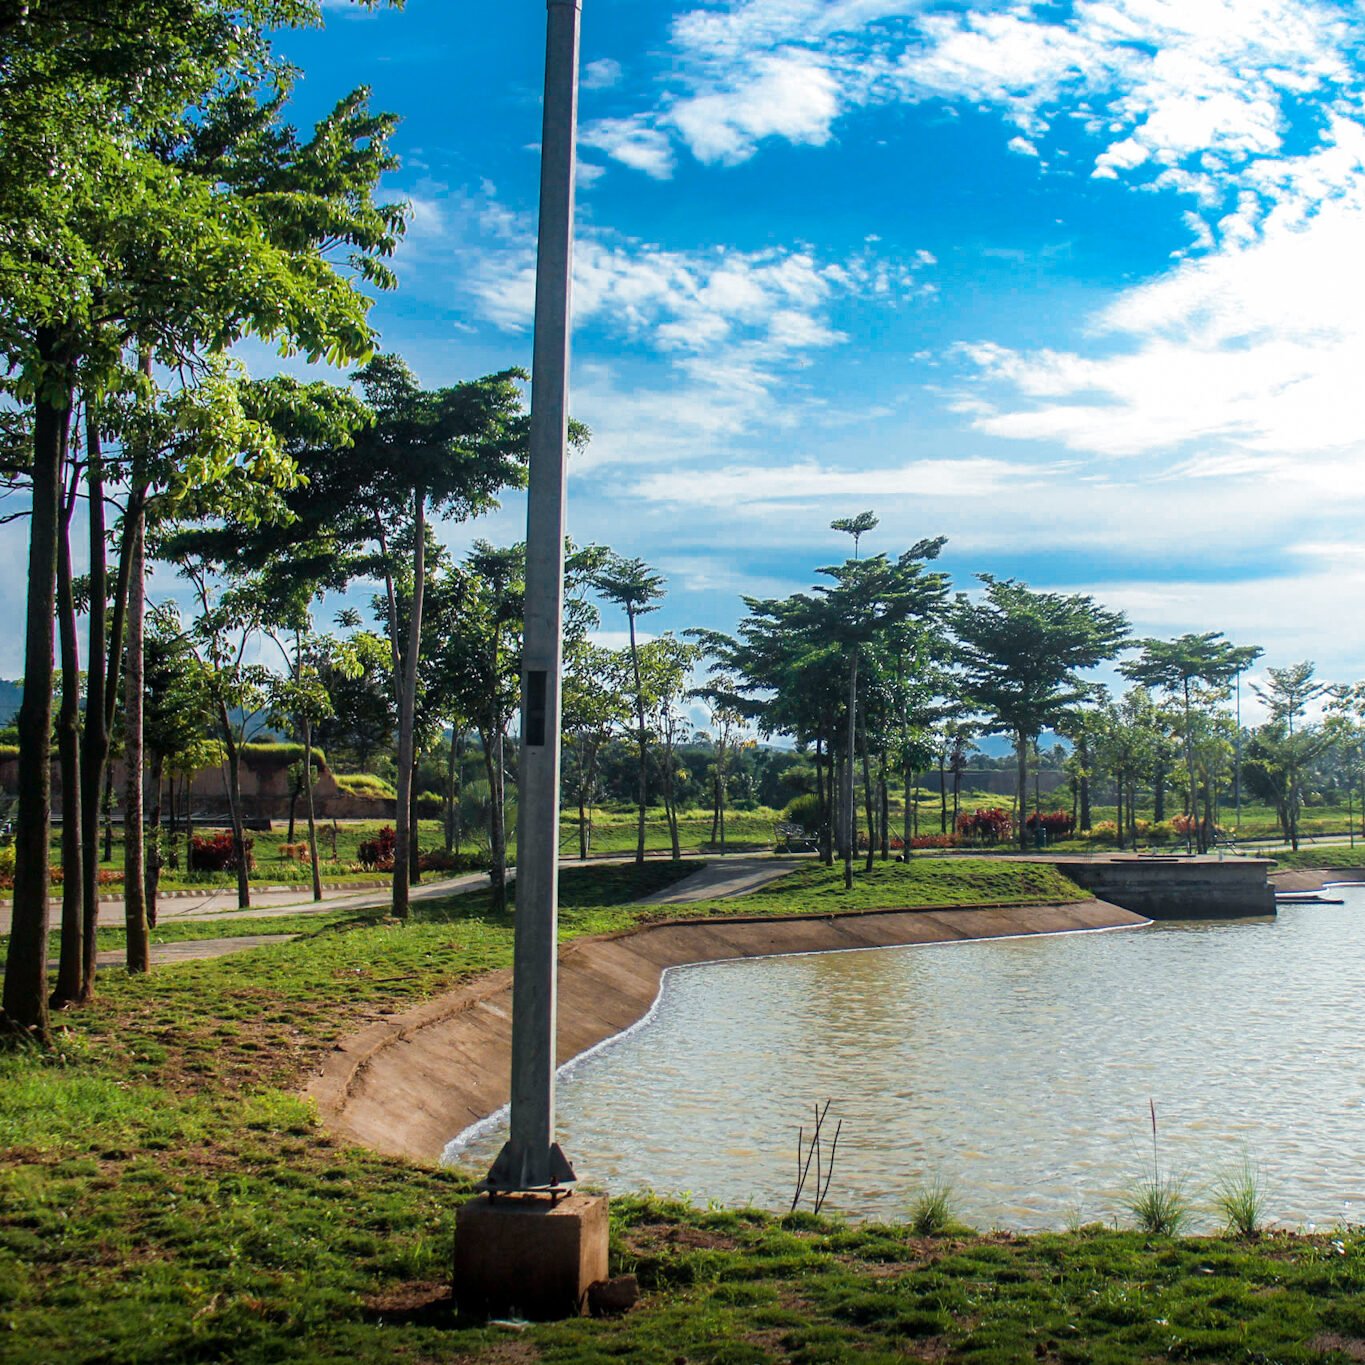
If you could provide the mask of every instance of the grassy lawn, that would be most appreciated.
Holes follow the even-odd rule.
[[[613,1269],[639,1275],[646,1297],[628,1317],[517,1330],[453,1322],[438,1304],[448,1282],[455,1209],[470,1190],[464,1177],[336,1145],[296,1093],[322,1050],[363,1025],[510,960],[512,923],[475,894],[421,905],[406,926],[370,913],[296,918],[303,937],[236,956],[164,969],[142,979],[106,971],[95,1006],[63,1017],[56,1049],[0,1051],[0,1357],[7,1362],[348,1361],[480,1359],[488,1362],[1026,1360],[1350,1360],[1365,1341],[1365,1246],[1358,1235],[1177,1240],[1092,1228],[1068,1234],[915,1236],[909,1229],[726,1210],[701,1211],[648,1197],[613,1199]],[[841,907],[1051,898],[1076,894],[1051,868],[961,859],[880,865],[846,896],[834,888],[839,872],[809,866],[728,909],[823,913]],[[695,867],[657,863],[565,870],[562,886],[563,937],[619,928],[660,912],[630,902]]]
[[[1282,868],[1316,868],[1333,867],[1350,868],[1365,867],[1365,842],[1358,841],[1354,849],[1346,844],[1319,845],[1302,848],[1296,853],[1288,850],[1274,852],[1272,856],[1276,865]]]

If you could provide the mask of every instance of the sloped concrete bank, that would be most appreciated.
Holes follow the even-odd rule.
[[[635,1024],[652,1009],[665,969],[689,964],[798,953],[835,951],[1135,927],[1150,923],[1145,917],[1099,900],[1061,904],[869,911],[826,917],[739,917],[663,921],[618,934],[577,940],[560,947],[558,1059],[561,1065]],[[390,1154],[434,1162],[454,1135],[506,1104],[509,1089],[511,972],[493,972],[403,1015],[382,1021],[337,1045],[308,1089],[327,1127],[340,1136]]]
[[[1321,868],[1305,869],[1289,869],[1271,872],[1269,880],[1275,892],[1316,892],[1331,884],[1365,884],[1365,868],[1336,868],[1325,866]]]

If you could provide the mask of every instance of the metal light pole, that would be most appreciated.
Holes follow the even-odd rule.
[[[546,1190],[575,1180],[573,1170],[553,1139],[555,1111],[557,898],[565,480],[580,0],[547,0],[547,47],[543,123],[541,191],[532,384],[522,709],[514,959],[510,1136],[484,1183],[491,1192]]]

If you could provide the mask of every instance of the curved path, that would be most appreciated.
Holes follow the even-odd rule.
[[[830,916],[764,916],[666,920],[617,934],[575,940],[559,948],[559,1065],[636,1024],[653,1008],[665,969],[688,964],[803,952],[819,952],[1142,926],[1149,920],[1098,900],[1066,904],[867,911]],[[338,1044],[308,1088],[328,1128],[344,1137],[391,1154],[435,1162],[453,1136],[500,1108],[507,1101],[510,1075],[511,971],[488,974],[403,1015],[389,1018]]]

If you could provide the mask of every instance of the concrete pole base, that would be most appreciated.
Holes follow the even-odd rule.
[[[511,1316],[540,1322],[585,1314],[589,1286],[608,1277],[608,1196],[575,1192],[557,1200],[535,1195],[479,1195],[458,1210],[454,1256],[454,1300],[460,1313],[481,1317]]]

